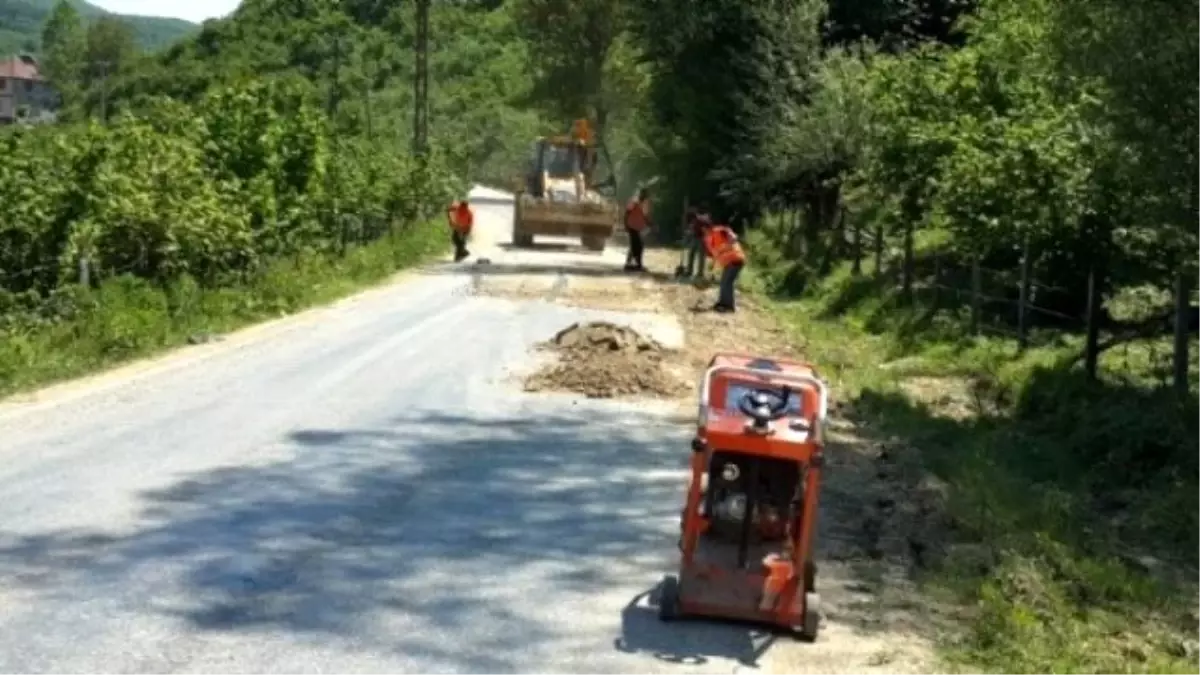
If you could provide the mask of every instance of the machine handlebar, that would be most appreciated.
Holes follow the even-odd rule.
[[[703,376],[701,387],[700,410],[705,411],[709,407],[711,394],[711,384],[714,377],[722,373],[731,373],[752,376],[758,378],[768,377],[777,381],[781,380],[796,385],[814,387],[817,391],[819,400],[816,421],[819,426],[823,426],[827,416],[828,402],[828,390],[826,384],[816,376],[784,372],[773,372],[739,366],[719,365],[707,369]],[[786,399],[784,402],[786,411]]]
[[[761,388],[749,391],[742,396],[739,402],[739,408],[741,412],[751,418],[758,425],[763,425],[780,419],[787,415],[789,402],[793,393],[791,387],[785,386],[779,391]]]

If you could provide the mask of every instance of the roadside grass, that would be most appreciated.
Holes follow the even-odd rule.
[[[273,261],[251,280],[233,286],[205,289],[186,276],[164,287],[133,276],[114,277],[89,290],[73,289],[54,318],[9,315],[7,325],[0,325],[0,397],[96,372],[142,357],[342,298],[448,250],[444,227],[435,222],[400,230],[379,240],[347,250],[345,254],[305,254]]]
[[[914,567],[914,575],[931,601],[950,602],[965,618],[961,634],[940,636],[948,664],[990,672],[1197,673],[1199,615],[1197,605],[1198,511],[1198,402],[1195,390],[1182,402],[1171,392],[1147,387],[1143,377],[1108,377],[1099,383],[1086,382],[1080,373],[1061,364],[1082,347],[1079,338],[1045,337],[1021,354],[1011,339],[963,337],[962,323],[897,303],[889,287],[840,267],[822,281],[809,283],[798,298],[781,292],[787,271],[765,262],[747,277],[747,291],[772,299],[769,305],[829,381],[841,411],[876,441],[901,450],[943,489],[937,540],[924,542],[937,553]],[[1101,363],[1110,374],[1140,362]]]

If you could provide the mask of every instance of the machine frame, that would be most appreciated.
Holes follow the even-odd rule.
[[[667,575],[660,586],[659,613],[663,621],[692,616],[745,620],[783,627],[808,640],[815,640],[820,627],[820,599],[815,589],[816,568],[813,555],[824,453],[824,430],[828,409],[828,389],[811,364],[799,361],[722,352],[714,356],[702,378],[696,435],[692,442],[691,475],[681,522],[679,575]],[[712,501],[720,479],[709,475],[714,468],[731,474],[728,464],[746,467],[745,491],[736,543],[714,536],[717,508]],[[790,494],[783,518],[760,491],[764,480],[785,485]],[[788,472],[796,470],[794,482]]]

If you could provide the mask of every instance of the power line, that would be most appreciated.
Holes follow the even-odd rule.
[[[430,0],[416,0],[416,32],[414,44],[415,66],[414,76],[413,153],[420,157],[428,151],[428,114],[429,110],[428,95],[428,40]]]

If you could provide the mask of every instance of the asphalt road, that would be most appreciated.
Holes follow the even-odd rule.
[[[733,672],[739,660],[752,659],[757,644],[747,630],[705,624],[661,625],[647,604],[647,594],[673,565],[689,429],[656,406],[522,393],[512,374],[535,364],[530,347],[576,319],[622,315],[471,295],[476,267],[442,263],[350,300],[101,377],[60,387],[0,407],[0,672]],[[511,203],[477,203],[478,255],[570,283],[560,270],[578,264],[620,266],[623,251],[611,251],[601,260],[581,254],[507,251],[493,244],[508,240]],[[678,325],[639,324],[667,342],[678,339]]]

